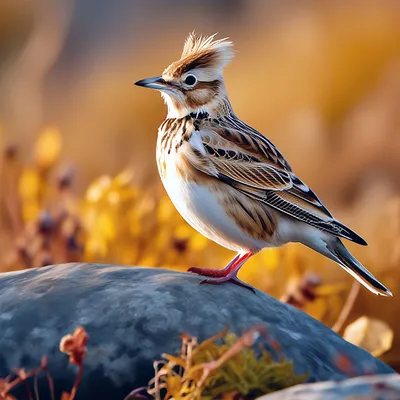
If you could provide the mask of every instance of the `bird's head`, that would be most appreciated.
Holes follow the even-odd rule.
[[[186,40],[181,58],[167,67],[160,76],[141,80],[135,83],[136,85],[159,90],[168,106],[168,118],[179,118],[194,112],[206,112],[212,116],[220,115],[228,112],[230,108],[222,76],[224,68],[234,56],[233,43],[224,39],[214,40],[215,36],[203,37],[192,33]]]

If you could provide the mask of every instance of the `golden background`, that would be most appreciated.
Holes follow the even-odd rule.
[[[0,181],[0,269],[6,271],[54,263],[80,260],[186,269],[190,266],[222,267],[233,257],[232,253],[210,242],[191,229],[177,214],[160,184],[155,164],[155,147],[157,128],[167,113],[158,93],[132,86],[136,80],[157,75],[170,63],[179,58],[185,38],[191,31],[231,38],[238,52],[224,74],[231,101],[237,115],[270,138],[288,159],[294,170],[318,195],[335,216],[366,239],[369,247],[348,244],[350,249],[394,294],[394,299],[376,297],[362,287],[343,326],[364,315],[387,323],[394,333],[393,347],[382,358],[396,368],[400,366],[400,324],[397,317],[400,293],[400,3],[395,1],[239,1],[177,1],[169,0],[100,2],[96,0],[55,1],[47,0],[26,2],[6,0],[0,3],[0,146],[3,152]],[[290,245],[279,249],[265,250],[247,263],[240,273],[241,278],[278,298],[297,291],[306,274],[312,271],[322,282],[315,290],[315,299],[308,301],[302,298],[297,305],[331,327],[338,319],[354,280],[335,264],[301,245]]]

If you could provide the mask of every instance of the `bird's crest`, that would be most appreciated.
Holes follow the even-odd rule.
[[[226,38],[214,40],[216,34],[207,37],[191,33],[186,40],[184,46],[181,59],[173,63],[165,70],[163,74],[175,78],[182,75],[188,71],[199,70],[210,79],[215,79],[214,77],[221,75],[223,69],[232,59],[234,55],[233,43]]]

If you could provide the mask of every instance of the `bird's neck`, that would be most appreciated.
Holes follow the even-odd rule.
[[[170,98],[169,96],[165,96],[164,99],[167,105],[168,111],[167,118],[179,119],[187,116],[188,115],[203,115],[207,114],[210,118],[216,118],[224,116],[233,113],[232,107],[227,96],[217,96],[207,103],[197,106],[191,106],[185,102],[180,102]]]

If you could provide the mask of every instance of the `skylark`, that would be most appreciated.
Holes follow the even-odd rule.
[[[191,267],[189,271],[208,277],[202,283],[218,284],[229,281],[244,287],[251,287],[237,278],[237,273],[247,259],[264,248],[280,246],[289,242],[299,242],[335,261],[373,293],[391,297],[391,292],[351,255],[339,238],[345,238],[362,245],[368,244],[359,235],[335,219],[313,191],[298,178],[282,154],[267,138],[238,118],[235,114],[228,98],[223,77],[223,69],[231,60],[234,54],[232,42],[225,39],[215,40],[215,36],[203,37],[192,34],[186,40],[181,58],[166,68],[161,76],[137,81],[136,85],[159,90],[168,107],[168,116],[159,128],[157,146],[157,165],[164,187],[178,211],[191,226],[208,238],[237,253],[236,257],[222,270]]]

